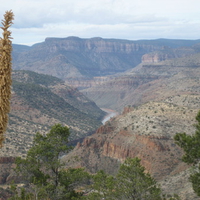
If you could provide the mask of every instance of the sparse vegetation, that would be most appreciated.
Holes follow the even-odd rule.
[[[88,174],[82,169],[63,169],[63,164],[60,159],[63,154],[69,152],[72,148],[68,145],[69,131],[69,127],[64,127],[59,124],[55,124],[51,129],[50,132],[44,135],[37,133],[34,139],[33,146],[28,152],[25,159],[18,157],[16,161],[17,166],[16,170],[24,179],[23,183],[26,185],[19,192],[15,191],[15,195],[12,199],[23,199],[23,196],[25,196],[29,199],[42,199],[61,200],[72,199],[81,196],[81,193],[75,191],[76,188],[83,183],[83,181],[87,180]]]
[[[162,192],[156,181],[147,173],[145,173],[145,169],[140,163],[140,159],[136,158],[130,159],[132,158],[127,158],[123,164],[121,164],[120,168],[116,176],[112,176],[107,174],[102,170],[97,172],[96,174],[92,176],[93,182],[91,186],[92,191],[83,199],[92,200],[100,200],[104,199],[115,200],[126,200],[130,199],[139,200],[145,199],[143,200],[178,200],[180,199],[178,195],[168,195],[162,194]]]
[[[18,188],[16,184],[11,184],[11,190],[12,196],[9,200],[16,200],[14,199],[22,200],[26,199],[31,200],[67,200],[65,199],[73,200],[77,199],[100,200],[103,198],[113,200],[120,200],[136,199],[134,200],[149,199],[161,200],[168,199],[178,199],[178,197],[168,198],[163,197],[161,190],[155,180],[147,173],[145,173],[145,168],[140,163],[140,159],[136,158],[133,159],[127,158],[123,164],[122,163],[116,176],[109,175],[101,170],[93,175],[87,173],[81,168],[74,169],[72,168],[65,169],[60,157],[65,153],[69,152],[72,148],[68,146],[69,130],[68,128],[60,125],[61,124],[56,124],[51,128],[50,132],[44,135],[37,133],[34,139],[33,145],[28,152],[26,158],[16,158],[16,170],[18,173],[19,177],[22,177],[23,183],[22,187]],[[86,196],[83,195],[85,192]]]
[[[189,164],[193,164],[193,169],[189,179],[191,181],[193,188],[194,192],[199,196],[200,196],[200,163],[199,165],[200,157],[200,111],[199,111],[196,117],[197,123],[194,125],[196,129],[195,134],[191,135],[189,135],[185,133],[177,133],[174,138],[175,142],[183,149],[185,153],[182,158],[183,161]]]

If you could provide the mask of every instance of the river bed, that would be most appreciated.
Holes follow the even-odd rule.
[[[107,113],[107,114],[102,121],[102,122],[104,125],[106,121],[107,121],[111,118],[117,116],[119,113],[117,111],[105,108],[101,108],[101,110],[102,110]]]

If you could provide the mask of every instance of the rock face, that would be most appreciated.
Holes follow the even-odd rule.
[[[194,132],[194,128],[192,125],[194,122],[195,116],[199,109],[187,110],[186,106],[181,108],[169,103],[161,103],[151,102],[136,108],[124,114],[112,119],[98,129],[94,135],[85,138],[82,143],[77,144],[76,149],[63,159],[67,160],[75,155],[79,157],[81,161],[77,165],[85,167],[90,171],[94,173],[98,170],[102,169],[109,173],[115,173],[118,169],[120,163],[124,161],[128,157],[139,157],[143,166],[159,181],[168,175],[173,175],[189,167],[180,161],[182,154],[182,150],[174,144],[173,137],[175,133],[184,131],[190,133]]]
[[[110,75],[131,69],[139,64],[143,55],[151,52],[163,50],[163,46],[168,46],[174,48],[185,45],[190,46],[200,41],[169,40],[135,41],[111,39],[94,38],[88,39],[82,39],[75,37],[69,37],[67,38],[47,38],[43,43],[36,44],[31,47],[21,48],[23,47],[14,45],[13,58],[13,69],[30,70],[41,73],[52,75],[68,81],[75,81],[74,86],[78,84],[77,80],[83,82],[84,80],[91,79],[94,77],[101,77],[106,75]]]
[[[169,59],[174,58],[173,54],[172,56],[168,54],[162,54],[162,55],[158,53],[155,52],[151,54],[146,54],[142,56],[142,63],[156,63]]]
[[[80,90],[92,87],[103,84],[104,83],[107,81],[114,79],[112,78],[114,77],[104,76],[100,77],[102,76],[98,77],[88,78],[70,78],[64,81],[67,83],[67,84],[79,89]]]
[[[86,96],[96,102],[99,107],[107,108],[121,112],[123,108],[128,105],[132,105],[136,106],[151,101],[163,101],[168,98],[179,95],[181,96],[200,95],[199,85],[200,67],[200,61],[199,59],[200,53],[182,58],[178,58],[164,61],[157,63],[143,63],[131,70],[121,74],[121,76],[115,77],[111,80],[106,81],[103,83],[90,88],[85,89],[81,90]],[[198,103],[194,100],[195,104],[194,105],[198,106]],[[181,102],[176,101],[176,105]],[[187,102],[185,100],[185,105]]]
[[[196,53],[199,51],[194,47],[182,47],[174,49],[172,48],[167,47],[163,47],[163,49],[145,54],[142,57],[142,63],[156,63],[170,59],[179,58],[191,55]]]

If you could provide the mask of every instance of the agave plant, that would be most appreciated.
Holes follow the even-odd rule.
[[[10,110],[11,87],[12,80],[11,79],[12,58],[11,55],[12,50],[11,33],[8,29],[13,23],[12,22],[14,18],[14,15],[12,11],[7,11],[4,15],[4,20],[2,20],[2,27],[0,27],[3,31],[3,36],[0,40],[0,146],[1,148],[4,138],[4,136],[6,129],[8,121],[8,114]]]

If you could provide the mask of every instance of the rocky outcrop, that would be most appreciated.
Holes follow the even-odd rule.
[[[128,157],[133,158],[138,157],[142,160],[141,163],[146,169],[149,172],[158,180],[170,174],[173,174],[179,167],[182,170],[187,168],[186,164],[183,168],[180,158],[183,152],[179,148],[175,146],[172,139],[164,137],[154,137],[135,135],[134,137],[126,131],[121,131],[116,135],[114,137],[112,133],[108,139],[103,138],[98,135],[94,135],[93,137],[85,139],[81,145],[80,143],[75,151],[79,152],[81,150],[88,151],[90,156],[86,158],[84,155],[81,155],[82,159],[82,167],[87,167],[92,172],[94,172],[102,167],[105,171],[110,172],[110,169],[107,169],[106,166],[103,167],[103,163],[100,162],[106,158],[110,158],[122,162]],[[95,156],[98,156],[97,163],[91,163]],[[91,166],[84,165],[89,162]],[[113,166],[115,169],[114,172],[118,166]],[[111,134],[108,131],[107,134]]]
[[[128,157],[134,158],[135,157],[139,157],[143,166],[159,181],[169,175],[172,175],[184,170],[188,167],[186,164],[182,163],[180,159],[183,153],[181,149],[174,143],[173,138],[175,133],[184,131],[190,133],[194,132],[194,128],[192,124],[194,123],[195,115],[198,111],[198,109],[189,110],[183,107],[178,107],[169,103],[151,102],[124,113],[124,114],[118,116],[107,122],[96,131],[96,133],[91,136],[85,138],[83,142],[78,144],[74,150],[69,155],[65,156],[64,160],[68,160],[74,156],[78,156],[80,158],[80,162],[78,162],[78,166],[86,167],[90,172],[94,173],[98,170],[102,169],[109,173],[115,173],[122,162]]]
[[[154,53],[146,54],[142,56],[142,63],[157,63],[168,59],[172,59],[175,58],[175,55],[167,53],[155,52]]]
[[[109,125],[108,123],[107,125],[99,127],[96,132],[98,134],[105,134],[114,130],[114,127],[110,126]]]
[[[184,57],[192,55],[198,52],[195,47],[181,47],[176,49],[170,48],[165,46],[166,47],[162,47],[164,48],[158,51],[148,53],[143,55],[141,61],[142,59],[142,63],[156,63],[167,60],[171,59]]]

